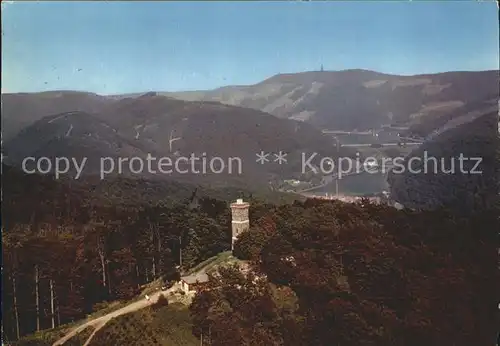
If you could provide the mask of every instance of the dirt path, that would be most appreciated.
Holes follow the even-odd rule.
[[[171,292],[175,291],[179,287],[175,285],[169,289],[165,291],[161,291],[151,295],[150,300],[142,299],[138,301],[132,303],[122,308],[92,320],[84,323],[73,329],[63,337],[56,341],[52,346],[62,345],[70,339],[87,328],[90,327],[94,327],[94,330],[84,345],[87,346],[90,342],[95,334],[103,327],[112,319],[121,315],[136,311],[152,305],[157,302],[160,295],[164,295],[166,296]]]
[[[68,340],[89,327],[93,327],[94,330],[85,343],[84,346],[88,346],[95,335],[102,328],[112,319],[121,315],[136,311],[152,305],[157,302],[160,295],[165,295],[166,298],[170,293],[180,289],[180,285],[177,283],[167,290],[165,291],[161,291],[151,295],[149,301],[144,298],[138,301],[132,303],[122,308],[102,316],[86,322],[74,328],[61,338],[55,342],[54,342],[52,346],[64,345]],[[199,275],[206,272],[206,269],[212,264],[210,263],[190,275]]]
[[[107,321],[103,321],[94,326],[94,330],[88,338],[85,343],[84,346],[88,346],[90,343],[95,334],[105,325]]]

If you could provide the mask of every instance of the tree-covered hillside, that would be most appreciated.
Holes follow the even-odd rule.
[[[391,186],[391,194],[394,199],[409,208],[432,209],[451,204],[465,212],[472,209],[483,209],[492,206],[498,198],[499,189],[500,155],[499,157],[500,140],[498,136],[498,110],[484,114],[469,122],[448,130],[428,141],[407,156],[403,170],[389,172],[388,182]]]
[[[207,290],[197,296],[191,307],[196,335],[203,335],[209,345],[339,345],[343,346],[380,345],[437,345],[494,345],[498,324],[497,295],[499,288],[496,241],[499,225],[496,213],[484,211],[475,215],[461,216],[445,211],[414,212],[363,203],[355,205],[325,201],[308,201],[274,208],[261,213],[258,221],[249,232],[243,234],[236,245],[236,252],[241,258],[253,260],[257,275],[266,279],[245,278],[240,272],[228,269],[212,279]]]
[[[233,189],[218,190],[176,183],[129,179],[105,180],[57,181],[48,176],[28,175],[6,165],[3,169],[2,237],[3,247],[3,329],[7,339],[12,340],[34,331],[57,326],[80,319],[94,310],[96,304],[108,301],[131,299],[140,291],[140,286],[161,277],[168,281],[177,279],[182,249],[182,268],[189,268],[223,251],[230,249],[231,233],[229,201],[241,196],[253,202],[254,198],[250,192]],[[295,198],[284,194],[269,194],[265,192],[254,194],[278,202],[283,198]]]
[[[316,200],[281,205],[250,199],[250,231],[242,234],[236,245],[235,256],[250,261],[253,271],[246,275],[235,267],[222,268],[216,273],[209,273],[210,280],[204,291],[195,296],[188,319],[185,312],[165,309],[138,311],[115,320],[97,333],[90,345],[104,345],[119,340],[138,344],[171,345],[181,339],[191,346],[195,337],[203,340],[203,345],[289,345],[392,346],[493,345],[498,324],[497,293],[500,289],[497,255],[498,210],[481,209],[458,214],[450,204],[449,210],[421,211],[400,210],[363,201],[357,204]],[[107,198],[89,203],[82,187],[71,189],[49,179],[38,181],[30,196],[23,177],[17,184],[9,180],[11,199],[7,201],[3,233],[3,332],[8,340],[82,319],[107,301],[134,299],[141,290],[141,286],[157,278],[171,282],[179,278],[180,247],[183,268],[190,268],[206,259],[230,248],[230,213],[226,201],[208,197],[199,198],[196,203],[163,203],[159,201],[151,203],[107,203]],[[19,345],[47,345],[23,342]]]

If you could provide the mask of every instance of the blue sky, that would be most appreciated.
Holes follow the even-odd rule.
[[[209,89],[225,85],[253,84],[278,73],[318,70],[322,63],[326,71],[359,68],[398,74],[414,74],[461,70],[479,70],[498,69],[499,54],[498,11],[495,2],[464,1],[364,2],[65,2],[2,3],[2,92],[27,92],[64,89],[89,91],[104,94],[150,91],[169,91]]]

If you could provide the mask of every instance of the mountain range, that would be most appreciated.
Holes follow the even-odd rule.
[[[150,93],[134,98],[109,99],[93,95],[71,93],[67,96],[63,93],[53,93],[52,99],[39,95],[11,95],[5,98],[7,105],[13,98],[17,101],[22,97],[26,98],[30,107],[36,108],[37,101],[43,111],[53,106],[53,111],[64,112],[43,116],[36,112],[23,114],[38,114],[39,119],[31,118],[32,124],[24,127],[19,119],[16,125],[22,129],[16,134],[6,129],[6,137],[10,137],[3,146],[6,163],[19,166],[26,157],[47,157],[53,160],[58,157],[74,158],[79,162],[88,157],[84,172],[98,174],[101,166],[100,158],[111,157],[115,163],[120,158],[140,157],[144,160],[149,154],[157,158],[168,157],[174,160],[193,154],[200,159],[206,157],[207,163],[216,156],[226,166],[222,174],[200,174],[196,175],[173,172],[168,176],[181,180],[214,182],[218,181],[238,183],[254,181],[267,183],[275,175],[292,177],[300,172],[301,152],[316,152],[323,156],[331,155],[333,150],[332,140],[309,124],[275,117],[267,113],[247,108],[225,105],[215,102],[188,102]],[[274,154],[281,151],[287,154],[287,164],[280,165],[274,161]],[[256,162],[256,154],[262,151],[270,155],[265,167]],[[78,99],[72,111],[66,102],[56,101],[67,97]],[[13,112],[6,117],[6,123],[14,123],[12,114],[24,115],[20,112]],[[229,172],[230,158],[236,158],[234,170]],[[130,173],[130,169],[124,168],[123,174]],[[189,168],[184,161],[183,171]],[[203,167],[197,166],[198,171]]]
[[[217,101],[222,103],[258,109],[282,118],[293,119],[307,122],[321,129],[355,131],[368,130],[391,124],[402,126],[418,126],[454,112],[465,106],[479,102],[489,98],[497,98],[499,94],[499,71],[463,72],[453,72],[408,76],[393,75],[364,70],[346,70],[344,71],[320,71],[277,75],[251,86],[230,86],[208,91],[177,93],[167,93],[166,95],[187,100]]]
[[[299,177],[301,167],[301,153],[319,153],[318,158],[353,155],[352,151],[337,152],[331,137],[323,134],[321,130],[363,131],[393,125],[409,128],[409,135],[434,136],[447,128],[457,126],[476,109],[495,106],[499,92],[499,71],[457,72],[410,76],[398,76],[363,70],[321,71],[276,75],[257,84],[248,86],[230,86],[208,91],[168,92],[157,91],[144,93],[105,96],[92,93],[72,91],[54,91],[35,93],[2,94],[2,149],[8,163],[19,165],[24,157],[33,156],[90,158],[85,172],[97,173],[100,157],[144,157],[148,154],[175,157],[206,153],[207,157],[239,157],[244,163],[243,174],[200,177],[196,178],[210,181],[266,183],[276,177],[285,178]],[[270,154],[270,163],[263,166],[255,162],[256,154],[262,151]],[[279,150],[287,154],[287,165],[279,165],[271,161]],[[173,174],[176,179],[193,179],[183,174]]]
[[[361,130],[375,128],[388,124],[417,125],[447,114],[464,106],[492,98],[497,98],[499,94],[499,71],[495,70],[475,72],[452,72],[407,76],[390,75],[366,70],[347,70],[343,71],[317,71],[276,75],[254,85],[244,86],[227,86],[212,90],[177,92],[154,91],[156,94],[187,101],[212,101],[259,110],[281,118],[294,119],[307,122],[321,129],[338,130]],[[4,115],[2,121],[5,139],[17,133],[21,128],[46,115],[78,110],[90,112],[98,111],[113,100],[140,97],[143,93],[102,96],[91,93],[60,91],[51,92],[7,94],[2,94]]]

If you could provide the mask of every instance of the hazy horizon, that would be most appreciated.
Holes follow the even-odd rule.
[[[277,74],[317,71],[323,66],[326,71],[360,69],[399,75],[413,75],[460,71],[498,70],[498,9],[494,2],[459,1],[447,2],[367,2],[158,2],[30,2],[2,3],[3,52],[2,57],[2,93],[74,90],[109,95],[140,93],[149,91],[170,92],[209,90],[230,85],[253,85]]]
[[[38,91],[17,91],[13,92],[5,91],[0,92],[3,94],[25,94],[51,92],[71,92],[92,93],[103,96],[116,96],[132,94],[138,94],[150,92],[169,93],[176,93],[203,92],[209,90],[214,90],[226,87],[245,87],[257,84],[262,81],[258,81],[257,83],[249,84],[222,85],[211,89],[202,89],[180,90],[141,90],[119,93],[100,93],[92,90],[64,89],[50,89]],[[393,76],[412,77],[423,75],[430,75],[446,73],[452,73],[456,72],[459,73],[499,71],[500,73],[500,69],[496,69],[492,70],[479,70],[475,71],[471,70],[466,71],[462,70],[445,71],[423,74],[392,74]],[[324,70],[324,72],[342,72],[360,70],[384,74],[388,74],[383,72],[363,69],[347,69],[345,70]],[[281,73],[282,75],[315,72],[319,72],[319,70],[312,70],[308,71],[303,71],[287,72]],[[264,78],[263,80],[271,78],[281,74],[277,74]]]

